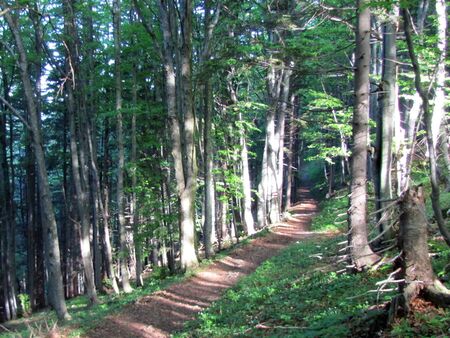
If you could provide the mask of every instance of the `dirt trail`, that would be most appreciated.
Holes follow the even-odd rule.
[[[212,264],[185,281],[173,285],[163,290],[144,297],[135,303],[125,307],[118,314],[105,318],[102,324],[88,333],[87,337],[167,337],[183,328],[184,323],[194,318],[197,313],[210,306],[212,302],[220,298],[226,290],[236,284],[241,277],[250,274],[264,261],[273,256],[281,249],[296,241],[313,236],[308,230],[312,215],[317,211],[316,202],[311,198],[307,189],[301,189],[299,198],[301,202],[296,205],[290,210],[292,217],[285,223],[281,223],[272,228],[272,232],[267,236],[253,240],[250,244],[234,250],[230,255]]]

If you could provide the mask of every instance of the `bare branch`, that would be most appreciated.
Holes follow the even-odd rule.
[[[8,102],[4,97],[0,95],[0,102],[1,100],[11,112],[11,113],[19,119],[30,132],[33,132],[31,127],[28,122],[23,115]]]

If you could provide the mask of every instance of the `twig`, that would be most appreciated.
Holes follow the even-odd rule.
[[[4,326],[5,325],[0,324],[0,328],[1,328],[7,332],[13,332]]]
[[[0,95],[0,101],[2,101],[4,103],[14,116],[18,117],[19,119],[30,132],[33,132],[32,128],[20,112],[11,105],[4,97]]]

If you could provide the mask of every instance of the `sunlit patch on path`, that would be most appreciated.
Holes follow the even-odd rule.
[[[264,237],[254,239],[250,244],[234,250],[230,255],[212,264],[189,279],[171,286],[166,289],[142,298],[137,302],[126,307],[118,314],[108,317],[96,328],[89,332],[88,337],[167,337],[172,333],[181,329],[186,321],[193,319],[197,313],[210,306],[212,302],[220,298],[225,291],[237,283],[240,278],[251,273],[264,261],[273,256],[281,249],[292,243],[316,235],[308,230],[311,218],[317,210],[317,203],[310,197],[307,189],[300,189],[299,202],[289,210],[289,217],[283,222],[272,227],[271,233]]]

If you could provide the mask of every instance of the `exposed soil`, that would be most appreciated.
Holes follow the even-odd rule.
[[[254,239],[250,244],[236,249],[228,256],[210,265],[192,277],[182,282],[174,284],[166,289],[144,297],[122,309],[120,313],[108,317],[97,327],[88,333],[87,337],[167,337],[171,334],[182,329],[185,322],[194,319],[197,313],[210,306],[212,302],[220,298],[225,291],[237,283],[240,278],[253,272],[262,262],[275,255],[281,249],[296,241],[314,236],[314,233],[308,231],[312,216],[317,210],[317,203],[310,197],[308,189],[300,189],[300,201],[290,210],[291,216],[288,220],[273,227],[267,236]]]

